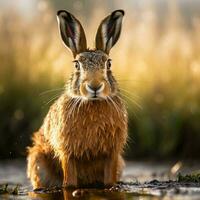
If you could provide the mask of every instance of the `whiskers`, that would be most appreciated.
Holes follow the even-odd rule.
[[[140,100],[139,96],[134,94],[129,91],[122,88],[120,88],[120,92],[121,90],[120,94],[123,98],[124,96],[124,99],[126,99],[131,103],[136,106],[139,110],[142,110],[142,106],[137,102]]]
[[[119,95],[121,99],[126,105],[128,109],[128,111],[129,113],[134,115],[137,119],[138,117],[137,113],[141,111],[143,109],[140,103],[138,102],[141,102],[141,98],[137,95],[133,93],[128,90],[125,89],[121,87],[119,89],[120,93]]]
[[[75,98],[70,98],[67,106],[69,110],[68,111],[68,116],[70,117],[74,117],[76,111],[78,114],[79,112],[80,107],[84,101],[85,100],[81,97],[73,97]]]
[[[143,84],[145,84],[145,85],[151,82],[152,81],[140,80],[135,78],[121,79],[117,78],[116,80],[119,84],[119,88],[121,97],[127,102],[128,106],[135,106],[137,110],[142,110],[142,107],[140,103],[138,102],[141,102],[141,98],[136,94],[129,90],[127,90],[127,85],[129,89],[130,87],[132,91],[133,87],[134,89],[134,85],[138,84],[142,87]],[[138,88],[137,86],[136,89]]]
[[[54,92],[60,91],[64,91],[65,88],[63,87],[59,88],[58,88],[47,90],[45,91],[40,93],[39,96],[41,96]]]
[[[114,107],[114,108],[118,114],[119,116],[121,112],[120,113],[120,108],[118,104],[114,101],[113,101],[112,97],[108,96],[106,98],[107,103]]]
[[[63,92],[64,92],[65,88],[63,87],[59,88],[58,88],[47,90],[45,91],[40,93],[39,96],[41,97],[45,97],[43,96],[48,95],[53,93],[55,94],[51,95],[51,97],[44,101],[45,106],[46,106],[51,103],[51,102],[55,100],[59,97],[60,97]]]
[[[142,107],[139,102],[141,102],[141,100],[139,96],[128,90],[120,86],[119,91],[120,91],[120,95],[119,93],[118,98],[125,103],[127,107],[130,114],[134,114],[137,118],[137,113],[136,111],[142,110]],[[69,97],[69,99],[67,103],[68,111],[69,113],[67,114],[71,117],[74,117],[76,113],[79,113],[82,106],[88,100],[80,96],[73,96],[73,97]],[[40,93],[39,96],[49,95],[50,94],[54,93],[48,100],[46,97],[47,101],[43,103],[45,103],[45,106],[56,100],[58,98],[64,93],[64,91],[70,96],[72,96],[65,90],[67,90],[66,87],[62,87],[60,88],[51,89]],[[118,101],[114,101],[116,100],[111,96],[107,96],[105,99],[105,100],[116,112],[119,116],[121,113],[121,106]]]

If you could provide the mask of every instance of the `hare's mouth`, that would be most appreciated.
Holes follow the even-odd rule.
[[[101,96],[99,96],[95,94],[95,95],[88,97],[88,100],[102,100],[105,99]]]
[[[90,98],[95,99],[99,97],[95,94]]]
[[[105,98],[101,96],[93,96],[88,99],[92,100],[104,100]]]

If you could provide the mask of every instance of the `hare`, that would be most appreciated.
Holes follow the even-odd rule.
[[[122,156],[123,151],[127,138],[127,112],[123,101],[120,96],[120,92],[116,80],[112,74],[111,67],[111,60],[109,56],[110,49],[114,46],[120,36],[122,20],[124,14],[124,10],[117,10],[113,12],[102,21],[98,29],[95,42],[97,47],[93,50],[88,50],[86,42],[86,37],[83,29],[79,21],[71,14],[64,10],[60,10],[57,14],[58,23],[61,37],[64,45],[72,51],[74,59],[74,71],[64,92],[54,103],[50,108],[48,113],[41,127],[33,136],[33,147],[28,147],[27,166],[27,175],[31,182],[34,188],[56,186],[65,186],[82,187],[91,185],[101,184],[104,186],[112,186],[120,177],[124,163]]]

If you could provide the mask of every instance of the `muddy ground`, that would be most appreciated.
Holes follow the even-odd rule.
[[[127,162],[127,164],[123,174],[122,181],[111,188],[105,189],[73,189],[67,190],[60,188],[56,188],[38,189],[37,191],[33,191],[26,177],[26,162],[23,160],[15,160],[11,161],[0,161],[0,199],[4,200],[13,199],[17,200],[34,199],[44,199],[48,200],[52,199],[59,200],[71,200],[75,199],[80,200],[118,200],[142,200],[173,199],[177,200],[188,199],[200,200],[200,182],[196,179],[182,179],[176,175],[179,173],[184,174],[198,173],[200,168],[200,163],[192,162],[170,162],[166,163],[150,162]]]

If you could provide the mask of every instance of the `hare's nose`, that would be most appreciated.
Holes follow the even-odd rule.
[[[89,84],[86,85],[86,88],[88,92],[93,93],[99,93],[103,91],[104,87],[104,83],[101,83],[101,84],[97,86],[93,86]]]
[[[96,91],[100,89],[102,86],[102,84],[101,84],[98,86],[93,86],[88,84],[88,87],[92,90]]]

